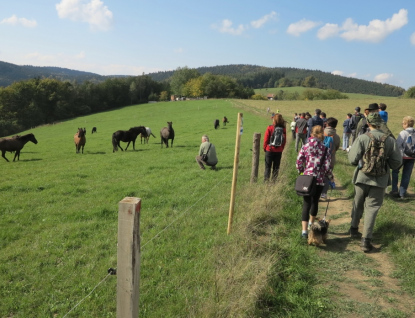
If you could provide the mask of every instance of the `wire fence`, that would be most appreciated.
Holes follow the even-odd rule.
[[[207,192],[189,207],[184,211],[178,215],[175,219],[166,226],[150,239],[144,244],[141,246],[141,250],[142,249],[157,238],[164,232],[180,219],[185,215],[202,200],[205,198],[216,188],[226,179],[228,178],[228,174],[224,178],[217,183]],[[114,271],[112,268],[108,270],[108,274],[84,297],[72,308],[62,317],[65,318],[82,303],[104,282],[106,281],[109,276],[114,275]]]

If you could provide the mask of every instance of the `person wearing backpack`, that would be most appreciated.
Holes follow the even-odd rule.
[[[311,135],[312,127],[319,125],[323,127],[324,125],[323,119],[320,118],[321,112],[320,108],[315,110],[315,115],[308,120],[308,130],[307,137],[309,138]]]
[[[383,121],[377,111],[368,114],[367,118],[367,122],[369,126],[369,132],[358,137],[353,144],[348,154],[348,158],[351,164],[357,166],[352,180],[355,190],[355,194],[351,214],[350,237],[355,238],[361,237],[358,230],[361,218],[364,214],[364,224],[360,247],[366,253],[373,249],[373,245],[371,244],[376,217],[383,203],[385,190],[389,181],[390,169],[398,169],[402,163],[402,156],[394,139],[380,130]]]
[[[277,178],[279,170],[282,155],[286,142],[286,133],[285,122],[281,114],[278,113],[273,116],[273,124],[268,126],[265,132],[264,136],[263,149],[265,153],[265,161],[264,182],[268,182],[270,178],[272,169],[272,181],[275,182]]]
[[[396,141],[398,147],[401,153],[403,158],[402,173],[401,182],[398,190],[398,179],[400,168],[392,170],[392,191],[388,194],[404,199],[410,180],[412,171],[414,166],[415,158],[415,131],[413,127],[414,125],[414,118],[410,116],[403,117],[402,125],[404,130],[401,131]]]
[[[326,122],[328,126],[324,130],[324,137],[323,144],[330,150],[331,154],[331,168],[333,172],[336,161],[336,153],[340,146],[340,136],[336,133],[336,129],[338,122],[337,118],[329,117]],[[326,177],[324,184],[325,184],[323,190],[321,194],[321,198],[326,199],[327,197],[327,193],[329,189],[329,181]]]

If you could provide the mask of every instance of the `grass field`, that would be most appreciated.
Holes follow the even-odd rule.
[[[265,96],[269,94],[273,94],[275,95],[282,90],[282,91],[290,93],[298,92],[300,95],[305,91],[311,89],[315,90],[314,89],[316,88],[298,87],[284,87],[280,88],[271,88],[255,89],[255,93],[257,94],[261,94]],[[356,99],[368,99],[368,95],[366,94],[350,93],[343,93],[346,95],[351,99],[355,100]],[[382,97],[374,96],[374,99],[380,98],[383,100],[391,100],[398,99],[395,97]]]
[[[295,156],[289,143],[284,154],[278,184],[272,188],[260,182],[250,186],[252,137],[254,132],[263,133],[270,120],[265,110],[269,106],[273,112],[279,110],[289,122],[294,112],[309,111],[320,108],[330,116],[338,117],[341,125],[343,116],[358,106],[364,107],[372,102],[382,102],[383,98],[357,100],[306,102],[219,100],[172,102],[135,106],[79,118],[31,130],[39,142],[36,146],[29,142],[22,151],[19,162],[9,163],[2,159],[2,181],[0,187],[0,317],[63,317],[71,310],[67,317],[115,317],[116,299],[116,276],[107,276],[107,268],[117,266],[117,220],[118,202],[128,195],[142,198],[141,221],[141,240],[140,317],[304,317],[336,316],[337,303],[321,306],[319,298],[330,297],[332,291],[322,287],[309,291],[315,280],[312,260],[318,252],[301,245],[298,240],[300,200],[292,191],[295,174],[293,163]],[[159,139],[151,137],[149,145],[136,144],[136,150],[112,153],[111,135],[114,131],[140,125],[150,126],[156,136],[167,121],[172,121],[176,134],[173,148],[161,149]],[[233,235],[226,234],[232,174],[237,112],[244,113]],[[389,246],[401,268],[397,275],[412,293],[415,283],[410,246],[414,239],[403,237],[405,249],[400,250],[401,240]],[[217,171],[200,170],[194,159],[198,151],[201,137],[206,132],[217,149],[219,162]],[[391,131],[398,134],[402,116],[415,111],[415,101],[392,99],[387,101]],[[75,154],[73,136],[78,127],[87,127],[87,141],[84,154]],[[230,124],[217,130],[213,129],[213,120],[227,115]],[[352,167],[345,167],[339,177],[346,182]],[[384,227],[393,216],[380,219],[379,224]],[[409,229],[415,228],[412,218],[406,222]],[[401,212],[391,203],[387,203],[391,211]],[[90,135],[92,126],[97,126],[98,133]],[[260,176],[263,172],[263,158],[261,153]],[[413,177],[409,188],[413,191],[414,183]],[[91,291],[91,295],[75,308]]]

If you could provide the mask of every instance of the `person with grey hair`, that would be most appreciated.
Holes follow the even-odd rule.
[[[196,161],[199,165],[200,169],[205,170],[205,165],[210,166],[212,170],[216,170],[216,166],[218,162],[215,146],[211,143],[209,142],[209,138],[207,135],[203,135],[202,138],[202,143],[200,146],[199,152],[198,156],[195,157]]]

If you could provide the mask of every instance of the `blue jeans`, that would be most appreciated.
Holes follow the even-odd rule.
[[[414,165],[415,160],[413,159],[403,159],[402,172],[402,176],[400,185],[399,190],[399,194],[402,198],[404,196],[408,187],[410,180],[411,175]],[[400,169],[401,168],[392,171],[392,191],[394,192],[398,192],[398,177]]]
[[[351,133],[343,133],[343,142],[342,149],[345,150],[349,147],[349,141]]]

